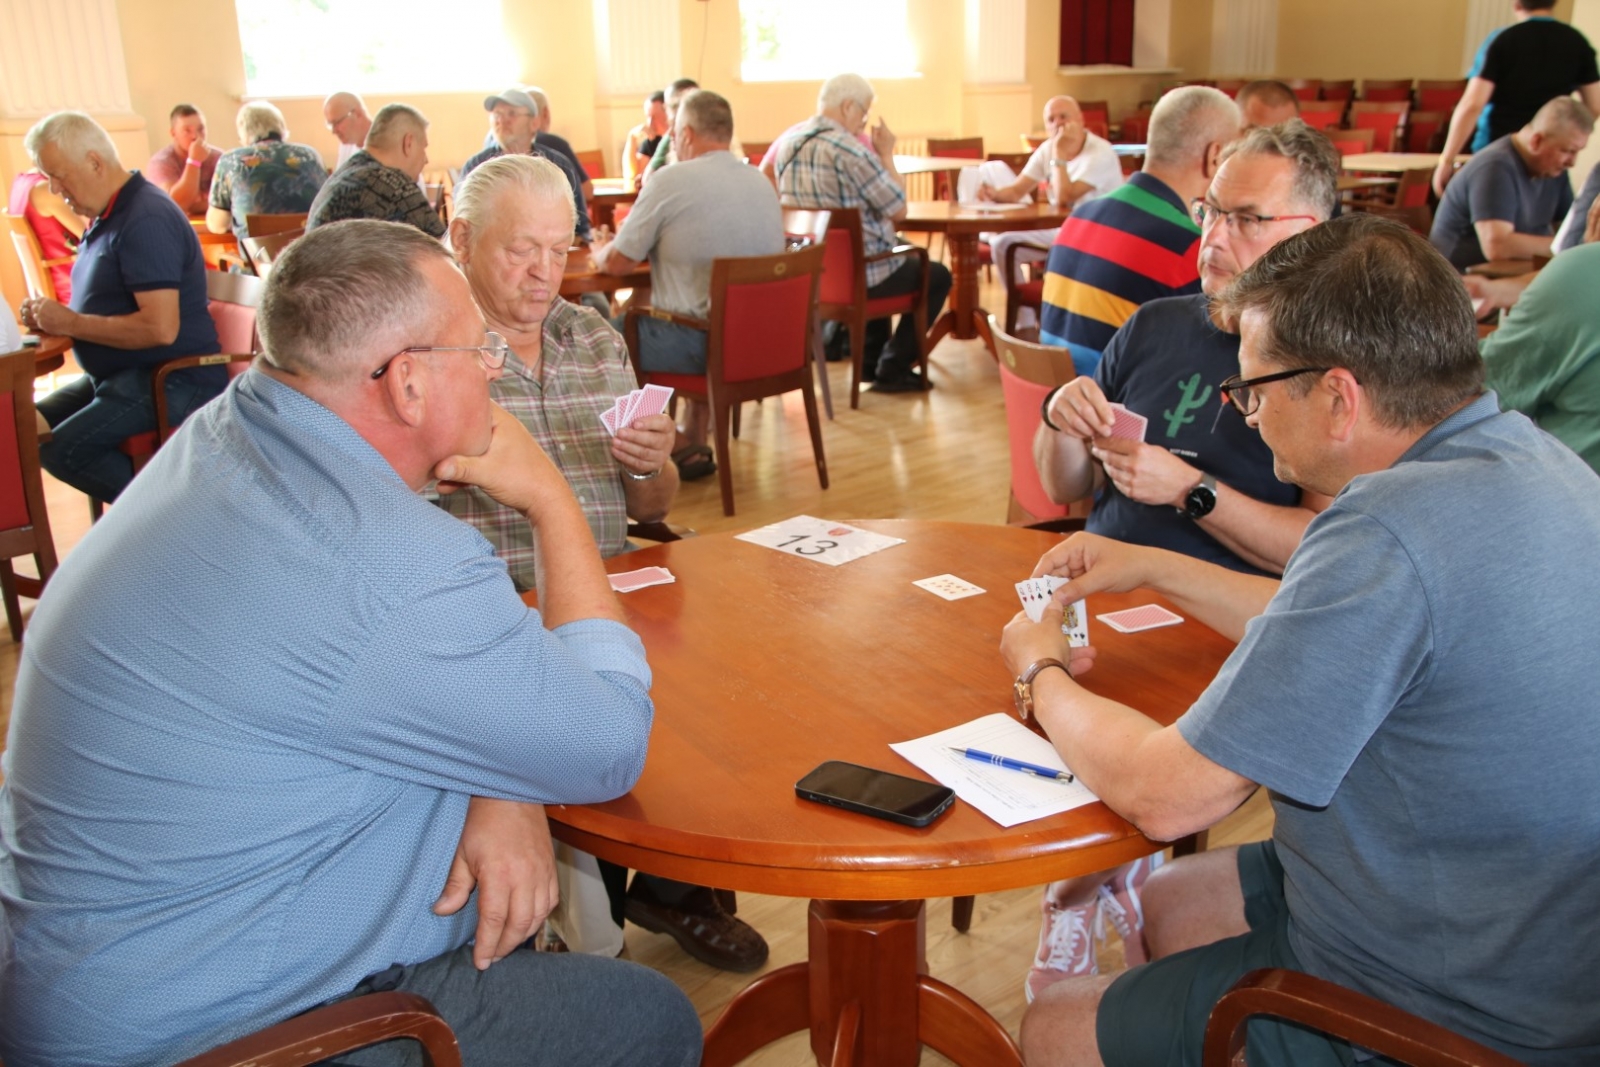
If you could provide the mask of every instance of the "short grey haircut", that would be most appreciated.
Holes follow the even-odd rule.
[[[318,227],[292,243],[273,265],[256,319],[267,363],[288,374],[342,386],[368,374],[407,345],[425,343],[427,324],[438,315],[438,299],[421,267],[429,258],[452,259],[442,244],[408,224],[368,220],[345,220]]]
[[[1341,156],[1327,137],[1296,117],[1274,126],[1253,128],[1224,149],[1222,156],[1224,161],[1236,155],[1254,155],[1284,158],[1293,165],[1294,173],[1291,195],[1294,202],[1324,221],[1331,217],[1338,203],[1337,181],[1342,169]]]
[[[365,142],[366,147],[375,147],[383,150],[398,149],[401,141],[406,134],[425,131],[430,124],[422,113],[412,106],[400,103],[394,103],[383,106],[374,117]]]
[[[854,102],[865,108],[870,108],[875,99],[875,90],[869,81],[860,75],[852,73],[846,73],[832,76],[824,82],[819,91],[818,102],[818,111],[823,112],[836,109],[846,102]]]
[[[468,224],[468,243],[474,242],[481,231],[490,223],[492,206],[504,192],[512,189],[562,205],[568,225],[575,227],[576,211],[570,183],[564,173],[553,163],[540,157],[517,155],[497,157],[475,168],[454,191],[454,215]]]
[[[1198,167],[1203,163],[1206,149],[1211,144],[1226,144],[1237,137],[1242,123],[1239,106],[1224,93],[1210,86],[1185,86],[1170,91],[1160,98],[1152,111],[1147,136],[1147,165],[1178,168]]]
[[[677,121],[680,126],[686,126],[712,143],[728,143],[733,139],[734,125],[731,105],[723,96],[708,90],[695,90],[684,98],[680,105]]]
[[[1592,133],[1595,125],[1595,117],[1583,104],[1569,96],[1558,96],[1547,101],[1534,116],[1528,125],[1535,131],[1550,135],[1561,133],[1588,135]]]
[[[547,95],[541,88],[534,86],[527,86],[524,91],[533,99],[537,106],[536,118],[549,112],[549,99]]]
[[[253,101],[242,105],[236,117],[236,128],[241,141],[245,145],[253,144],[272,134],[287,137],[287,125],[284,116],[276,106],[267,101]]]
[[[84,159],[92,153],[100,157],[103,162],[120,165],[117,150],[108,133],[90,115],[75,111],[61,111],[48,116],[29,129],[24,138],[24,147],[35,165],[39,163],[39,155],[45,145],[53,145],[63,154],[73,161]]]

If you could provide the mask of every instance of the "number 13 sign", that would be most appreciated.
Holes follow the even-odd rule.
[[[900,539],[840,523],[802,515],[738,535],[738,539],[833,566],[842,564],[904,542]]]

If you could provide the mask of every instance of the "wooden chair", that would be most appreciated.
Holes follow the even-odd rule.
[[[1040,480],[1033,454],[1033,440],[1040,423],[1040,409],[1046,394],[1078,376],[1068,349],[1022,340],[1007,330],[1001,330],[991,314],[990,326],[994,336],[1007,419],[1011,465],[1010,493],[1005,523],[1012,525],[1026,525],[1072,517],[1083,519],[1088,513],[1090,501],[1086,500],[1063,506],[1050,501]]]
[[[753,166],[759,166],[766,153],[770,149],[772,142],[756,142],[746,141],[741,144],[748,163]]]
[[[1420,153],[1437,152],[1442,150],[1451,112],[1447,110],[1430,111],[1414,110],[1409,113],[1405,138],[1405,151]]]
[[[1040,134],[1021,134],[1020,139],[1023,146],[1030,154],[1048,139],[1046,135]]]
[[[1389,217],[1406,225],[1424,237],[1430,236],[1434,210],[1430,205],[1432,170],[1428,168],[1416,168],[1402,172],[1391,193],[1385,196],[1354,197],[1350,203],[1351,208]]]
[[[986,154],[985,161],[997,161],[1006,163],[1011,169],[1019,174],[1026,165],[1033,153],[1029,152],[991,152]]]
[[[33,394],[36,359],[33,349],[27,348],[0,356],[0,591],[12,640],[21,641],[23,632],[19,595],[36,599],[58,565],[44,497]],[[38,579],[16,575],[12,561],[23,555],[34,556]]]
[[[1397,151],[1402,142],[1398,132],[1405,124],[1410,108],[1409,101],[1376,102],[1368,100],[1352,102],[1350,112],[1350,126],[1354,129],[1371,129],[1375,131],[1373,150],[1380,152],[1390,152]]]
[[[294,229],[259,238],[247,237],[242,242],[243,249],[256,276],[265,281],[269,275],[272,264],[288,246],[304,234],[304,229]]]
[[[705,399],[711,409],[716,457],[724,515],[735,514],[729,440],[730,416],[735,406],[744,401],[801,390],[819,481],[824,490],[829,484],[815,394],[812,385],[812,341],[817,321],[814,314],[827,244],[769,256],[714,259],[712,266],[710,315],[704,320],[651,308],[634,307],[625,316],[624,335],[638,380],[672,387],[678,394]],[[645,315],[707,332],[707,370],[704,376],[643,372],[639,362],[639,319]]]
[[[792,251],[823,243],[826,239],[831,217],[830,210],[784,208],[783,221],[787,250]],[[831,384],[828,376],[820,322],[814,329],[812,337],[812,359],[819,390],[822,396],[825,414],[830,421],[835,417],[831,397]],[[733,435],[738,436],[738,421],[736,416]]]
[[[1340,126],[1343,119],[1343,109],[1337,105],[1329,107],[1318,103],[1302,108],[1299,117],[1311,128],[1325,132]]]
[[[1362,84],[1361,100],[1371,102],[1409,102],[1411,98],[1412,84],[1411,79],[1389,80],[1365,79]]]
[[[245,232],[246,238],[259,238],[298,229],[303,230],[309,213],[282,213],[280,214],[247,214]]]
[[[913,314],[919,343],[918,363],[926,381],[927,371],[927,282],[930,260],[926,249],[908,243],[870,257],[865,255],[859,208],[833,208],[825,245],[826,254],[824,271],[819,291],[818,320],[844,322],[849,332],[852,366],[851,409],[858,408],[863,375],[866,322],[895,315]],[[922,282],[911,294],[868,299],[866,276],[869,263],[902,256],[916,257]]]
[[[582,169],[587,177],[591,180],[606,177],[606,169],[603,151],[598,149],[578,151],[575,154]]]
[[[927,151],[929,156],[969,159],[981,163],[985,154],[983,138],[979,137],[949,139],[927,139]],[[955,183],[950,172],[940,172],[935,174],[935,199],[954,200]]]
[[[409,993],[383,991],[328,1004],[179,1063],[174,1067],[305,1067],[376,1043],[408,1037],[419,1042],[424,1067],[462,1067],[459,1045],[450,1027],[427,1000]]]
[[[1104,100],[1079,100],[1078,104],[1083,116],[1085,129],[1109,140],[1111,126],[1109,104]]]
[[[1278,969],[1262,969],[1247,973],[1213,1006],[1204,1037],[1202,1067],[1241,1067],[1245,1062],[1247,1021],[1253,1016],[1264,1015],[1286,1020],[1334,1036],[1413,1067],[1515,1067],[1518,1061],[1449,1030],[1376,999],[1304,973]]]
[[[235,267],[243,268],[246,264],[237,240],[232,232],[219,234],[197,229],[196,233],[206,265],[208,270],[226,272]]]
[[[76,256],[46,259],[36,233],[25,217],[4,214],[13,246],[20,262],[29,298],[47,297],[53,300],[60,300],[50,268],[74,263]]]
[[[1443,112],[1448,116],[1464,94],[1466,86],[1466,79],[1454,79],[1452,80],[1420,80],[1417,84],[1415,92],[1415,108],[1421,112]]]
[[[1344,80],[1324,80],[1321,86],[1319,99],[1324,101],[1348,103],[1354,97],[1355,83],[1354,79],[1346,79]]]
[[[1149,124],[1154,105],[1141,105],[1135,113],[1122,119],[1118,143],[1137,144],[1147,143]]]
[[[1005,334],[1016,334],[1016,323],[1021,308],[1032,308],[1037,316],[1042,317],[1042,296],[1044,281],[1042,277],[1032,277],[1017,281],[1019,252],[1024,249],[1049,253],[1049,246],[1036,243],[1019,241],[1008,248],[1002,268],[1007,301],[1006,306]]]
[[[1289,79],[1285,82],[1298,99],[1304,102],[1317,101],[1320,97],[1322,81],[1318,79],[1295,78]]]
[[[1330,129],[1325,131],[1328,138],[1341,156],[1371,152],[1373,148],[1376,131],[1369,128],[1361,129]]]

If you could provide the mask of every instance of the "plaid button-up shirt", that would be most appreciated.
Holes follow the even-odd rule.
[[[869,256],[889,250],[898,243],[892,218],[906,209],[905,190],[893,179],[876,154],[833,120],[819,116],[784,140],[778,154],[779,191],[784,206],[804,209],[857,208],[861,210],[865,254]],[[870,287],[882,283],[903,261],[903,257],[868,264],[866,281]]]
[[[611,439],[599,418],[618,397],[638,387],[622,338],[597,312],[556,299],[542,327],[542,373],[533,373],[513,352],[509,352],[502,377],[490,385],[492,398],[524,424],[567,480],[584,511],[603,557],[609,557],[626,550],[626,505],[621,469],[610,453]],[[473,525],[494,545],[520,592],[535,586],[535,535],[526,517],[473,488],[440,497],[442,507]]]

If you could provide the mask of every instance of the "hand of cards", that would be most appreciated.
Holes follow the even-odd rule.
[[[1046,576],[1038,578],[1031,578],[1015,584],[1025,613],[1034,622],[1040,621],[1056,589],[1067,583],[1067,579],[1055,576]],[[1067,636],[1069,647],[1085,647],[1089,645],[1087,622],[1086,602],[1080,599],[1067,606],[1063,617],[1062,632]]]
[[[609,434],[615,436],[618,430],[630,426],[638,418],[664,413],[673,393],[673,388],[650,384],[615,399],[612,407],[600,415],[600,420]]]

